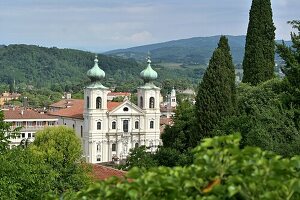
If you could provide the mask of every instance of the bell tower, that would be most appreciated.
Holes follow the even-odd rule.
[[[155,151],[156,147],[159,145],[160,141],[160,88],[154,85],[153,81],[158,78],[157,72],[152,69],[150,57],[148,55],[147,62],[147,67],[139,74],[144,81],[144,85],[140,86],[137,90],[138,102],[138,106],[143,110],[145,114],[145,118],[144,127],[146,138],[145,145],[149,147],[151,151]]]
[[[106,144],[102,142],[107,138],[105,136],[108,129],[107,124],[107,119],[106,115],[107,109],[107,96],[109,89],[101,84],[101,80],[105,78],[105,73],[98,65],[97,55],[94,60],[94,66],[87,72],[87,76],[90,78],[91,82],[88,86],[84,88],[84,110],[83,115],[84,119],[83,134],[83,138],[84,154],[87,162],[94,163],[101,162],[107,154],[106,149]]]

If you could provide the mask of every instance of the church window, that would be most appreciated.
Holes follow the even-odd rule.
[[[97,122],[97,130],[101,130],[101,122]]]
[[[154,108],[154,97],[150,97],[149,104],[149,108]]]
[[[128,107],[124,107],[123,110],[125,112],[127,112],[129,110]]]
[[[100,162],[101,161],[101,157],[99,156],[97,156],[97,162]]]
[[[116,122],[114,120],[112,123],[112,129],[116,129]]]
[[[90,103],[89,96],[87,96],[87,108],[90,108]]]
[[[83,127],[82,125],[80,131],[81,135],[81,139],[83,136]]]
[[[128,132],[128,120],[124,120],[123,123],[123,132]]]
[[[141,95],[140,100],[140,107],[143,108],[143,97]]]
[[[139,121],[135,121],[135,129],[139,129]]]
[[[172,99],[172,102],[175,102],[175,99]]]
[[[139,143],[135,143],[135,148],[139,147]]]
[[[102,98],[101,97],[97,97],[96,100],[96,109],[101,109],[102,107]]]
[[[101,152],[101,145],[99,144],[97,144],[97,148],[96,146],[97,150],[97,152]]]
[[[153,129],[154,127],[154,121],[150,121],[150,129]]]
[[[114,142],[112,145],[112,151],[116,151],[116,144]]]

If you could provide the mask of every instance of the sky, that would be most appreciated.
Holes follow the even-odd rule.
[[[104,52],[110,50],[168,41],[187,38],[218,35],[222,34],[227,35],[246,35],[251,4],[251,0],[0,0],[0,44],[31,44],[48,47],[71,48],[85,50],[95,52]],[[289,20],[300,19],[300,0],[272,0],[273,18],[276,29],[276,39],[282,39],[289,40],[292,29],[286,22]]]

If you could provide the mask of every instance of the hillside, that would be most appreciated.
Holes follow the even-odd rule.
[[[111,51],[104,53],[107,55],[111,55],[126,58],[133,58],[137,60],[143,60],[149,51],[152,57],[155,62],[171,62],[189,64],[207,64],[213,52],[216,47],[219,40],[220,36],[213,36],[209,37],[197,37],[186,39],[176,40],[160,43],[141,46],[124,49],[120,49]],[[234,62],[237,64],[242,62],[243,56],[244,54],[245,36],[227,36],[229,40]]]
[[[111,55],[117,57],[128,58],[132,58],[136,60],[144,60],[148,52],[150,52],[151,56],[156,63],[181,63],[185,65],[197,64],[204,65],[208,63],[211,56],[214,50],[217,46],[220,36],[211,36],[209,37],[197,37],[186,39],[175,40],[161,43],[147,45],[129,48],[127,49],[119,49],[111,51],[104,53],[107,55]],[[242,63],[244,54],[244,49],[246,36],[232,36],[228,35],[229,44],[230,46],[234,64],[238,64]],[[290,45],[292,41],[287,41],[286,44]],[[280,59],[277,54],[275,59]],[[275,42],[281,42],[280,40]]]
[[[61,88],[63,90],[67,90],[77,85],[77,89],[81,89],[89,80],[86,75],[87,70],[93,66],[94,54],[92,53],[78,50],[68,49],[48,48],[31,45],[9,45],[0,47],[0,84],[12,84],[13,80],[15,79],[17,85],[22,84],[31,85],[37,88],[53,88],[53,86]],[[139,77],[140,72],[146,67],[145,59],[143,63],[139,63],[132,59],[127,59],[117,58],[105,55],[98,55],[99,60],[99,64],[106,73],[106,79],[103,81],[107,87],[113,87],[117,86],[117,90],[125,90],[129,91],[141,84],[142,81]],[[203,70],[199,69],[191,69],[187,70],[179,69],[174,69],[166,67],[153,65],[153,68],[157,70],[159,77],[157,84],[161,86],[163,81],[167,79],[175,79],[173,80],[187,79],[196,84],[203,73]],[[182,81],[184,84],[186,81]]]

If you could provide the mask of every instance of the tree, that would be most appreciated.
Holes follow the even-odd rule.
[[[4,121],[4,115],[3,111],[0,110],[0,154],[5,151],[8,147],[10,142],[10,138],[15,138],[20,134],[19,132],[20,128],[17,128],[12,130],[11,127],[11,123],[5,122]]]
[[[296,20],[292,21],[287,22],[298,30],[298,35],[295,33],[291,33],[291,39],[293,44],[290,48],[284,44],[278,44],[277,47],[277,51],[285,62],[285,66],[282,69],[286,77],[285,79],[287,82],[289,94],[288,103],[292,103],[298,105],[296,106],[300,106],[300,52],[300,20]]]
[[[225,117],[229,116],[234,115],[235,111],[235,80],[233,79],[234,75],[234,71],[232,69],[232,59],[230,55],[229,48],[226,37],[221,37],[219,42],[218,47],[214,52],[210,60],[209,65],[205,73],[202,81],[199,85],[198,92],[196,98],[196,114],[199,128],[199,132],[202,137],[207,137],[211,136],[211,132],[215,126]]]
[[[153,155],[149,152],[147,152],[147,149],[145,145],[131,149],[130,150],[128,157],[127,157],[125,165],[122,165],[119,167],[123,170],[129,170],[134,167],[144,168],[149,169],[149,168],[157,166],[157,162],[154,160]]]
[[[47,128],[43,130],[36,133],[36,137],[34,142],[30,145],[30,149],[44,158],[46,163],[50,164],[52,168],[58,175],[55,188],[56,188],[57,192],[61,193],[67,190],[78,190],[85,186],[90,180],[88,174],[88,169],[87,165],[83,162],[81,157],[82,155],[81,144],[80,140],[76,135],[73,129],[67,128],[63,126],[55,127]]]
[[[272,11],[271,4],[270,0],[253,0],[252,5],[250,11],[249,21],[246,39],[244,60],[243,61],[243,82],[248,83],[255,85],[270,79],[274,77],[274,69],[275,65],[274,61],[275,51],[275,28],[272,17]]]
[[[28,149],[15,148],[0,155],[0,189],[0,199],[15,199],[34,200],[45,199],[46,193],[50,192],[55,190],[55,181],[59,175],[52,169],[50,165],[45,162],[41,156],[34,153]]]
[[[300,158],[298,157],[287,159],[270,152],[262,150],[256,147],[247,147],[240,150],[240,135],[236,134],[234,135],[211,138],[207,138],[198,146],[194,150],[195,158],[194,162],[191,166],[170,168],[166,167],[153,168],[147,171],[144,169],[134,168],[128,172],[127,179],[123,179],[113,178],[93,184],[79,192],[71,198],[67,197],[63,199],[129,199],[141,199],[145,200],[156,199],[247,199],[264,199],[268,200],[277,199],[285,199],[296,200],[300,198],[300,179],[299,168]]]
[[[289,157],[300,154],[300,133],[295,118],[297,110],[293,108],[288,108],[282,104],[282,99],[286,92],[283,81],[279,79],[272,79],[256,86],[250,86],[247,84],[240,84],[238,88],[238,104],[237,115],[235,116],[224,119],[213,131],[215,135],[228,134],[235,132],[240,132],[242,136],[241,143],[242,147],[249,146],[256,146],[265,150],[269,150],[281,155]]]

